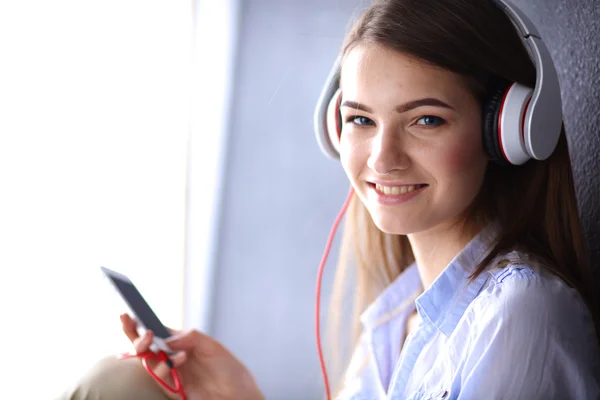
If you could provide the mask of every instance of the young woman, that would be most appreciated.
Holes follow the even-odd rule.
[[[343,248],[352,250],[352,259],[342,253],[335,290],[339,295],[350,265],[355,266],[355,314],[351,321],[359,326],[355,349],[335,396],[341,399],[596,399],[600,397],[599,352],[590,266],[578,214],[566,136],[563,128],[553,153],[545,160],[530,160],[520,165],[510,165],[484,149],[485,104],[511,81],[534,88],[536,70],[508,16],[489,0],[386,0],[374,2],[346,37],[341,56],[341,131],[339,147],[340,160],[355,192],[346,221]],[[173,359],[190,399],[258,399],[263,398],[248,370],[220,344],[195,330],[177,334],[169,346],[182,352]],[[162,391],[135,361],[105,360],[72,391],[69,398],[151,399],[178,398]],[[123,328],[138,352],[148,350],[152,334],[139,338],[131,318],[122,316]],[[167,369],[162,362],[153,368],[166,379]]]

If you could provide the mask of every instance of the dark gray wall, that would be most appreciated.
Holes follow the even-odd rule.
[[[268,399],[318,399],[323,392],[314,336],[314,300],[316,271],[329,229],[345,197],[348,185],[340,165],[321,156],[313,135],[312,124],[313,107],[358,0],[245,0],[242,7],[240,41],[232,115],[219,250],[216,275],[212,334],[220,340],[250,367]],[[515,0],[538,26],[556,62],[563,92],[565,116],[585,225],[591,241],[596,263],[600,260],[600,238],[599,183],[597,173],[600,169],[598,130],[600,126],[599,101],[600,74],[599,67],[600,9],[596,0]],[[335,263],[330,262],[326,271],[325,288],[329,284]],[[335,259],[337,247],[333,249],[331,261]]]
[[[600,182],[599,178],[600,162],[600,0],[514,0],[514,3],[521,7],[538,27],[543,38],[549,47],[557,68],[561,87],[565,125],[569,142],[582,218],[589,240],[594,266],[600,268]]]

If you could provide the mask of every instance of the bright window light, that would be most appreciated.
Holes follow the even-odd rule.
[[[187,146],[190,123],[190,98],[192,10],[191,0],[108,0],[97,2],[73,0],[0,1],[0,225],[0,289],[3,398],[52,399],[100,357],[131,349],[121,330],[118,315],[125,308],[102,277],[100,265],[128,274],[165,324],[179,328],[183,324]]]

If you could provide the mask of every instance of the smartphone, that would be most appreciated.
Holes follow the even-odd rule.
[[[161,350],[170,355],[174,353],[164,341],[171,336],[170,332],[161,322],[142,296],[138,290],[128,277],[122,274],[104,267],[100,267],[102,271],[125,302],[132,314],[132,317],[136,320],[138,327],[147,330],[151,330],[154,334],[154,339],[150,349],[154,351]]]

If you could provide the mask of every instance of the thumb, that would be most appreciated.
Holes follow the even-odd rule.
[[[222,351],[222,346],[217,341],[206,335],[196,330],[187,330],[189,331],[180,332],[166,340],[166,344],[173,350],[178,351],[198,351],[205,355],[216,355]]]

